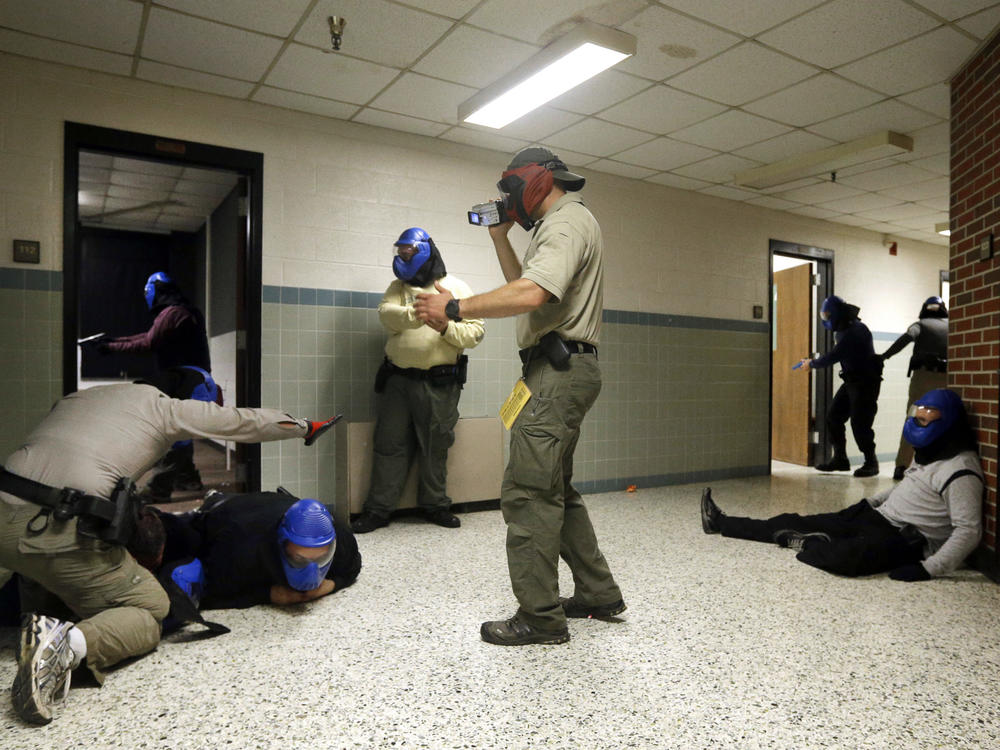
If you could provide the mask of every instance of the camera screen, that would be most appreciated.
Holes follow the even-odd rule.
[[[481,217],[477,212],[467,211],[468,219],[469,223],[476,225],[481,225]]]

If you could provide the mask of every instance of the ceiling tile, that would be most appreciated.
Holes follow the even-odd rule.
[[[901,154],[894,157],[898,161],[910,161],[946,153],[950,153],[950,123],[946,121],[927,127],[921,128],[908,134],[913,138],[913,150],[908,153]]]
[[[980,13],[970,16],[958,22],[957,25],[963,29],[973,34],[982,40],[990,37],[1000,23],[1000,4]]]
[[[469,24],[533,44],[543,46],[566,33],[581,20],[593,20],[602,25],[614,27],[635,13],[635,2],[596,3],[592,0],[561,0],[557,2],[543,3],[536,0],[487,0],[464,21]],[[598,18],[597,10],[605,11]]]
[[[0,29],[0,50],[6,52],[31,58],[50,61],[118,75],[127,75],[131,72],[132,58],[126,55],[90,49],[73,44],[42,39],[26,34]]]
[[[910,217],[904,217],[896,219],[894,223],[911,229],[934,232],[935,225],[939,223],[944,223],[948,221],[948,212],[941,212],[927,213],[927,209],[922,206],[924,212]]]
[[[79,155],[79,162],[80,166],[109,168],[113,166],[114,159],[113,155],[80,150]]]
[[[167,199],[171,191],[164,187],[156,189],[141,188],[136,186],[114,185],[106,185],[106,195],[111,198],[122,199],[130,201],[137,201],[141,204],[146,203],[165,200]]]
[[[100,168],[92,166],[86,166],[81,164],[79,171],[79,179],[81,183],[107,183],[110,178],[111,172],[111,168]]]
[[[854,195],[827,201],[820,200],[815,201],[820,207],[840,213],[850,213],[854,214],[863,211],[891,207],[889,206],[901,205],[899,201],[885,196],[872,193],[859,193]]]
[[[786,126],[751,114],[736,110],[731,110],[705,121],[671,133],[672,137],[699,145],[718,150],[731,150],[776,136],[791,130]]]
[[[142,58],[238,79],[257,81],[264,74],[281,47],[281,42],[274,38],[187,16],[153,6],[150,11],[142,47]]]
[[[261,103],[339,119],[348,119],[358,111],[358,105],[334,101],[328,99],[262,85],[254,94],[252,99]]]
[[[859,109],[883,99],[881,95],[829,73],[823,73],[764,98],[745,105],[743,110],[801,127]]]
[[[563,111],[550,107],[540,107],[498,130],[485,129],[508,137],[532,140],[538,141],[583,119],[581,115]]]
[[[949,81],[976,47],[976,42],[951,28],[943,27],[899,45],[836,69],[837,73],[849,79],[891,95],[897,95],[934,84]]]
[[[725,183],[731,182],[734,173],[758,166],[758,163],[729,154],[722,154],[717,156],[673,170],[675,174],[712,182]]]
[[[841,215],[836,212],[828,209],[820,208],[813,206],[803,206],[799,207],[787,209],[790,213],[820,219],[837,221]]]
[[[664,171],[705,159],[717,154],[714,150],[662,137],[621,152],[615,155],[615,159],[633,164],[651,167],[655,169]]]
[[[649,177],[646,181],[664,185],[675,188],[687,190],[696,190],[702,187],[709,186],[711,183],[705,181],[678,175],[671,173],[665,173]]]
[[[933,114],[947,120],[950,116],[950,86],[948,82],[943,82],[897,97],[900,101]]]
[[[232,189],[230,185],[192,180],[182,180],[177,183],[173,193],[182,196],[198,196],[204,198],[209,198],[221,201]]]
[[[820,4],[826,0],[768,0],[768,2],[734,2],[730,0],[669,0],[668,4],[675,9],[684,12],[746,36],[753,36],[785,21]]]
[[[648,134],[615,124],[594,119],[589,119],[574,125],[547,138],[546,142],[560,147],[564,146],[574,150],[599,156],[610,156],[650,139]]]
[[[502,152],[506,154],[513,154],[530,145],[530,140],[517,139],[501,135],[497,131],[487,132],[483,130],[458,126],[450,129],[439,137],[443,139]]]
[[[380,111],[369,108],[365,108],[353,118],[353,121],[370,125],[427,136],[436,136],[448,129],[447,125],[398,114]]]
[[[701,98],[663,85],[656,85],[612,107],[601,113],[601,118],[657,134],[664,134],[692,124],[716,115],[726,110],[725,106]]]
[[[889,130],[910,134],[914,131],[935,123],[936,118],[895,100],[886,100],[857,111],[837,117],[810,126],[809,130],[820,135],[843,142],[866,136],[879,131]]]
[[[950,21],[978,12],[991,5],[995,4],[997,0],[917,0],[921,6]]]
[[[650,176],[656,174],[656,170],[636,166],[616,161],[606,159],[602,159],[589,164],[588,168],[598,171],[635,179],[642,179]]]
[[[207,18],[235,26],[287,38],[310,4],[310,0],[283,0],[279,3],[260,2],[260,0],[212,0],[208,3],[203,0],[157,0],[158,4],[196,16]]]
[[[938,197],[926,199],[919,199],[919,204],[935,211],[941,211],[946,212],[950,211],[950,196],[946,193]]]
[[[181,178],[186,181],[197,181],[225,185],[230,188],[235,185],[237,178],[237,174],[225,170],[215,169],[205,169],[185,166],[182,171]]]
[[[179,87],[191,89],[236,98],[246,98],[253,89],[255,84],[244,81],[239,81],[210,74],[187,70],[142,59],[137,67],[136,77],[142,79]]]
[[[637,54],[619,64],[618,69],[654,80],[662,80],[706,60],[739,42],[740,38],[661,7],[650,7],[640,14],[622,25],[620,29],[637,36]]]
[[[892,222],[894,223],[903,220],[926,215],[927,211],[925,207],[910,203],[903,203],[901,204],[868,210],[857,211],[853,212],[864,218],[869,218],[877,221]]]
[[[291,90],[356,104],[366,103],[390,83],[397,74],[394,69],[334,54],[326,54],[318,50],[292,43],[282,54],[264,81],[269,86]]]
[[[480,2],[480,0],[399,0],[404,5],[411,6],[418,9],[444,15],[454,19],[462,18]]]
[[[928,15],[899,0],[834,0],[761,35],[759,41],[786,53],[824,68],[832,68],[898,43],[932,28],[938,24]]]
[[[838,172],[838,182],[865,190],[876,191],[895,186],[926,181],[934,176],[930,173],[906,163],[898,163],[855,174],[845,176]]]
[[[950,154],[946,153],[942,153],[934,156],[912,160],[910,163],[915,166],[933,173],[937,175],[948,176],[950,173]]]
[[[614,70],[607,70],[551,101],[550,105],[561,109],[584,114],[593,114],[605,109],[637,93],[651,85],[648,80]]]
[[[829,181],[824,181],[810,186],[788,190],[777,194],[777,196],[785,199],[807,204],[820,203],[861,194],[861,190]]]
[[[475,89],[448,82],[440,81],[413,73],[405,73],[371,103],[374,107],[395,112],[400,114],[411,115],[425,119],[454,124],[458,121],[457,114],[458,106],[477,92]]]
[[[760,196],[745,202],[750,204],[766,208],[780,210],[786,210],[800,206],[800,204],[783,199],[771,196]]]
[[[883,222],[875,222],[873,223],[863,224],[862,227],[870,231],[886,234],[894,234],[902,230],[902,228],[894,224]]]
[[[800,130],[795,130],[758,143],[747,146],[734,151],[736,155],[766,163],[770,163],[813,151],[830,147],[837,142]]]
[[[871,222],[867,219],[855,216],[851,214],[837,214],[833,212],[835,215],[826,218],[831,221],[851,226],[860,227]],[[791,211],[798,213],[798,209],[794,209]]]
[[[698,191],[699,193],[736,201],[746,201],[758,197],[757,193],[725,185],[713,185]]]
[[[703,97],[735,106],[762,97],[815,74],[815,68],[768,49],[754,42],[744,42],[699,65],[671,78],[670,85],[679,89],[696,93]]]
[[[400,68],[408,67],[450,28],[451,22],[446,19],[383,0],[320,0],[294,38],[298,42],[323,49],[331,49],[328,16],[338,15],[348,19],[343,34],[342,53],[384,65]]]
[[[888,187],[878,192],[882,194],[902,201],[922,201],[940,196],[947,196],[950,188],[949,178],[944,177],[897,187]]]
[[[178,164],[117,156],[112,156],[112,163],[113,170],[120,173],[127,172],[173,178],[180,178],[184,168]]]
[[[478,88],[482,88],[502,78],[538,52],[539,48],[510,39],[466,26],[460,26],[438,43],[411,69],[418,73]],[[484,54],[484,50],[489,50],[489,54]]]
[[[0,27],[16,31],[27,32],[39,37],[73,43],[103,50],[130,55],[134,54],[143,12],[142,4],[124,0],[107,0],[101,3],[83,2],[76,0],[3,0],[0,4]],[[115,23],[109,23],[109,18],[113,18]]]

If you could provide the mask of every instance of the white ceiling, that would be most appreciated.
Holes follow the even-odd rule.
[[[0,0],[0,51],[36,58],[509,152],[534,143],[548,145],[569,164],[927,242],[947,244],[932,228],[949,217],[949,80],[1000,23],[1000,2],[992,0],[552,0],[127,0]],[[545,107],[497,131],[457,123],[458,104],[514,68],[583,18],[636,35],[638,54]],[[759,191],[734,186],[733,173],[888,129],[913,136],[914,150],[901,156],[839,171],[835,180],[808,179]],[[346,17],[342,50],[331,53],[327,16]]]

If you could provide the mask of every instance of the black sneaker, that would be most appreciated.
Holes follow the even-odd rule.
[[[577,601],[574,596],[567,598],[560,598],[560,603],[567,618],[602,618],[615,616],[625,611],[627,606],[622,599],[607,604],[599,605],[587,605]]]
[[[389,524],[389,518],[367,512],[364,512],[351,523],[351,529],[356,534],[368,533],[373,531],[378,528],[384,527]]]
[[[481,626],[481,638],[486,642],[497,645],[514,646],[537,644],[542,645],[555,645],[565,643],[571,639],[567,628],[557,631],[544,631],[536,628],[522,621],[520,617],[516,616],[506,620],[484,622]]]
[[[815,468],[819,471],[825,472],[840,471],[850,471],[850,461],[845,457],[834,457],[829,461],[822,464],[817,464]]]
[[[704,488],[701,500],[701,517],[704,533],[709,534],[720,533],[719,520],[725,515],[713,501],[710,488]]]
[[[446,528],[457,528],[461,526],[461,522],[459,518],[448,510],[444,508],[438,508],[424,511],[425,518],[430,522]]]
[[[907,467],[897,465],[894,469],[893,476],[893,480],[900,481],[904,477],[905,473]]]
[[[806,542],[810,540],[822,541],[827,543],[831,542],[831,538],[828,534],[821,532],[813,532],[805,533],[790,529],[784,529],[776,532],[773,536],[773,540],[778,546],[795,550],[802,550]]]

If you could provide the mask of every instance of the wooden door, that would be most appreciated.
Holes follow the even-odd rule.
[[[811,374],[791,369],[797,362],[810,353],[810,332],[812,323],[811,264],[805,264],[773,273],[774,297],[772,331],[773,352],[772,361],[772,459],[808,466],[809,460],[810,386]]]

